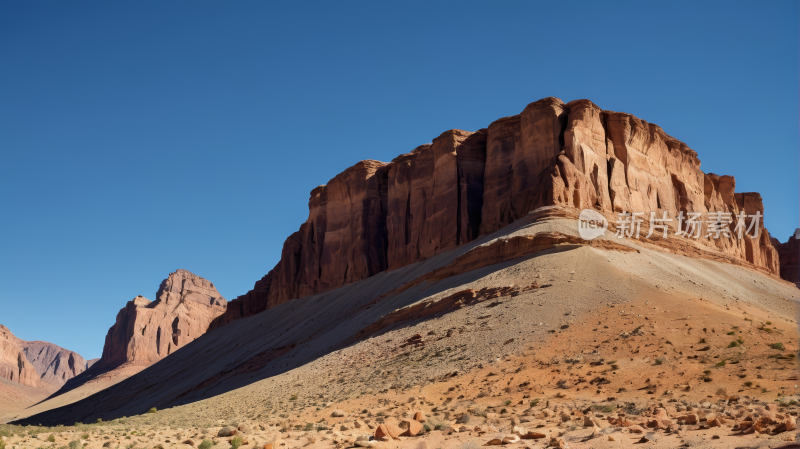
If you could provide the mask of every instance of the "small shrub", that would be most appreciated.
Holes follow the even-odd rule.
[[[655,361],[655,365],[662,365],[664,363],[665,359],[666,358],[660,357],[662,358],[657,358]]]
[[[504,403],[505,406],[507,406],[511,404],[511,400],[506,400]]]
[[[198,449],[209,449],[213,446],[213,442],[211,440],[205,439],[199,444]]]
[[[82,446],[80,442],[81,441],[76,440],[69,442],[69,449],[80,449]]]
[[[779,343],[774,343],[769,346],[773,349],[779,350],[783,350],[785,349],[783,343],[777,342]]]
[[[728,345],[728,349],[729,348],[739,347],[740,345],[741,344],[737,341],[733,341]]]
[[[80,438],[85,440],[89,438],[89,434],[84,434],[81,436],[82,437]]]
[[[294,401],[298,399],[298,395],[297,394],[293,394],[290,398],[289,400],[292,401]]]
[[[765,324],[770,325],[773,323],[770,321],[766,321]]]
[[[230,444],[232,449],[237,449],[243,444],[243,440],[240,435],[235,435],[231,440]]]
[[[103,446],[105,448],[111,447],[111,443],[112,442],[108,441],[104,443]]]
[[[541,401],[539,400],[541,399],[537,398],[531,401],[530,402],[530,407],[535,407]]]
[[[721,367],[725,366],[726,362],[726,360],[722,360],[722,361],[716,364],[715,365],[715,366],[720,367]]]
[[[726,335],[735,335],[735,332],[733,331],[726,333]]]
[[[749,381],[747,381],[743,383],[744,386],[748,388],[752,387],[753,386],[753,382]]]
[[[157,413],[157,409],[156,407],[152,407],[146,412],[149,414],[153,414]]]
[[[47,439],[48,442],[55,443],[55,438],[54,434],[50,434]]]
[[[98,418],[95,422],[97,424],[99,424],[103,422],[102,418]]]

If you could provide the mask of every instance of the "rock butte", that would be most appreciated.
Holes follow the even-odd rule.
[[[697,153],[653,124],[626,113],[605,111],[587,99],[566,103],[552,96],[529,104],[520,115],[502,118],[475,132],[451,130],[387,164],[372,160],[361,161],[310,192],[308,220],[284,242],[280,262],[247,293],[231,301],[226,311],[210,325],[212,329],[296,298],[323,292],[419,261],[496,231],[540,206],[559,205],[581,209],[592,208],[610,216],[621,211],[667,214],[674,219],[681,212],[765,213],[759,193],[735,193],[735,178],[703,173]],[[758,239],[742,238],[700,239],[701,243],[773,274],[779,275],[779,256],[761,220]]]
[[[168,276],[161,284],[156,294],[156,300],[152,302],[141,296],[134,298],[118,313],[115,324],[110,328],[106,337],[102,357],[96,366],[100,369],[111,369],[124,363],[148,366],[162,359],[206,332],[212,320],[220,315],[225,311],[227,303],[211,282],[186,270],[179,269]]]

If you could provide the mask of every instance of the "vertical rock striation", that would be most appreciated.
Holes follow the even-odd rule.
[[[34,366],[27,358],[24,353],[23,346],[26,342],[13,335],[7,327],[0,325],[0,377],[16,383],[32,387],[40,388],[44,385]]]
[[[205,333],[213,320],[225,312],[227,301],[219,293],[211,282],[186,270],[178,269],[162,282],[156,294],[156,300],[152,302],[141,296],[134,298],[118,313],[115,324],[108,330],[101,359],[95,364],[101,368],[113,368],[125,363],[137,365],[149,365],[158,361]]]
[[[43,382],[55,390],[61,387],[70,379],[75,377],[88,369],[90,365],[83,357],[72,351],[60,347],[52,343],[41,341],[33,341],[31,342],[23,342],[22,346],[24,354],[34,367]]]
[[[800,229],[797,229],[794,235],[790,236],[787,242],[782,244],[776,239],[772,238],[772,242],[779,254],[780,275],[782,279],[795,283],[800,289],[800,237]]]
[[[249,316],[291,299],[326,291],[425,259],[507,226],[538,206],[559,205],[581,209],[592,208],[605,213],[642,212],[647,222],[651,212],[677,219],[679,213],[728,212],[765,213],[758,193],[735,193],[733,177],[702,173],[697,153],[659,127],[629,114],[603,110],[587,99],[567,103],[550,96],[529,105],[518,115],[502,118],[474,133],[453,129],[387,164],[370,160],[359,162],[311,192],[308,220],[284,244],[280,262],[246,294],[231,301],[227,311],[210,325],[212,329],[239,318]],[[780,260],[761,219],[758,238],[706,238],[706,228],[698,242],[743,259],[768,272],[778,274]]]

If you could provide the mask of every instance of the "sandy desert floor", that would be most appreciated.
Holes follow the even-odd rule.
[[[631,243],[634,252],[568,246],[450,277],[437,283],[435,292],[420,301],[435,305],[469,290],[483,293],[448,310],[418,319],[396,323],[296,368],[213,397],[162,410],[100,423],[53,427],[3,425],[0,429],[7,448],[139,448],[184,449],[201,446],[260,448],[273,444],[273,449],[351,447],[416,448],[475,447],[495,444],[518,448],[551,447],[779,447],[796,440],[800,374],[798,370],[797,289],[792,285],[751,269],[713,261],[688,258]]]

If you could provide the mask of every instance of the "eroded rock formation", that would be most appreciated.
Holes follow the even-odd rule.
[[[551,96],[528,105],[521,114],[503,118],[474,133],[453,129],[387,164],[375,161],[361,161],[311,192],[308,220],[284,244],[281,261],[246,294],[231,301],[226,313],[212,323],[211,329],[238,318],[249,316],[288,300],[332,289],[427,258],[504,227],[540,206],[559,205],[578,209],[593,208],[605,213],[641,212],[647,221],[652,211],[660,218],[666,211],[674,230],[679,214],[714,212],[764,214],[763,204],[759,193],[735,193],[734,177],[703,173],[697,153],[655,125],[628,114],[603,110],[587,99],[565,103]],[[708,238],[705,223],[699,241],[709,247],[749,262],[755,267],[777,275],[779,271],[778,255],[760,219],[757,238]],[[729,232],[734,235],[735,217]]]
[[[800,239],[796,238],[800,232],[799,228],[794,235],[790,237],[786,243],[781,244],[778,240],[773,238],[772,241],[779,254],[780,266],[780,275],[783,279],[794,283],[800,288]]]
[[[211,322],[225,311],[228,302],[219,293],[211,282],[186,270],[178,269],[162,282],[156,295],[156,300],[152,302],[142,296],[138,296],[132,300],[118,313],[115,324],[110,328],[106,338],[102,356],[97,365],[103,368],[111,368],[126,363],[137,365],[149,365],[162,359],[206,332]]]
[[[0,325],[0,376],[16,383],[41,389],[48,392],[56,391],[70,379],[87,370],[90,365],[83,357],[76,353],[51,343],[42,341],[25,341],[14,336],[7,327]]]
[[[13,335],[7,327],[0,325],[0,377],[4,378],[13,382],[32,387],[42,387],[42,382],[35,368],[26,357],[24,353],[23,346],[24,341]]]
[[[30,342],[23,342],[22,346],[25,356],[32,364],[43,382],[47,384],[56,390],[70,379],[78,375],[88,369],[90,365],[83,357],[72,351],[60,347],[52,343],[41,341],[34,341]]]

